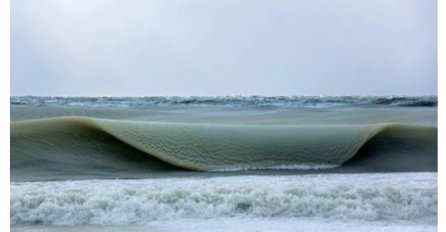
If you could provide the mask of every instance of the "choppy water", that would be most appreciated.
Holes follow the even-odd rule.
[[[187,105],[204,106],[214,105],[223,106],[282,106],[294,107],[298,106],[313,107],[322,107],[348,105],[360,106],[383,105],[413,107],[428,107],[437,106],[437,96],[215,96],[207,97],[203,96],[173,97],[156,96],[152,97],[55,97],[49,96],[45,97],[35,96],[13,96],[9,98],[12,105],[23,105],[46,106],[55,105],[76,106],[127,107],[142,108],[152,106]]]
[[[256,218],[288,218],[311,217],[344,220],[373,221],[381,220],[388,221],[400,220],[405,221],[417,221],[430,224],[436,220],[437,204],[436,174],[430,173],[404,174],[345,174],[290,176],[260,176],[197,178],[180,178],[133,180],[95,180],[13,183],[11,187],[11,221],[12,225],[40,223],[62,225],[97,224],[115,225],[146,224],[161,220],[176,220],[184,218],[195,218],[200,219],[237,217]]]

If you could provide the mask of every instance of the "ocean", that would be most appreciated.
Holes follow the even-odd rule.
[[[437,96],[410,97],[406,96],[275,96],[161,97],[52,97],[16,96],[11,98],[11,151],[10,222],[12,231],[263,231],[437,231]]]

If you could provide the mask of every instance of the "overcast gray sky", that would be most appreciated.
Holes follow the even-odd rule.
[[[429,0],[248,0],[209,1],[205,0],[15,0],[11,2],[11,95],[86,95],[91,96],[114,95],[146,96],[161,95],[400,95],[437,95],[437,24],[436,1]]]

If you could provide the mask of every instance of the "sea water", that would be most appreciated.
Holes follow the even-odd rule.
[[[437,220],[436,127],[437,113],[435,97],[253,97],[96,98],[26,97],[11,97],[11,230],[19,231],[272,231],[435,231]],[[184,165],[189,158],[192,165]],[[199,167],[212,167],[201,171]]]

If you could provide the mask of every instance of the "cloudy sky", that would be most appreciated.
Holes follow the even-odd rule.
[[[437,44],[436,0],[277,0],[228,0],[224,1],[190,0],[15,0],[11,2],[11,95],[83,95],[92,96],[115,95],[119,96],[188,95],[420,95],[437,95]]]

